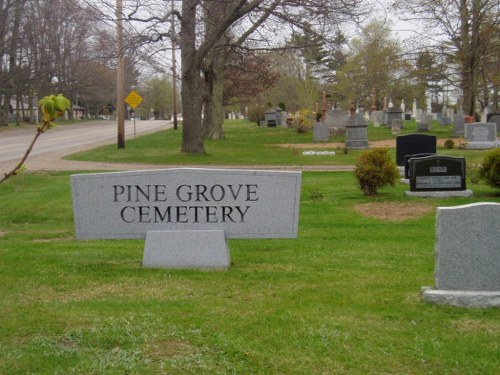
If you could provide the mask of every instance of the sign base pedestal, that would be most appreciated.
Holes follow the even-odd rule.
[[[148,231],[146,234],[146,241],[142,267],[153,268],[180,269],[190,268],[203,269],[228,269],[230,265],[230,254],[224,230],[180,230],[178,231]]]

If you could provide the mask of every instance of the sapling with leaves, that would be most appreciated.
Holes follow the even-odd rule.
[[[37,133],[29,146],[20,162],[9,172],[4,174],[3,178],[0,180],[0,184],[8,178],[21,172],[24,168],[24,164],[39,136],[54,126],[54,121],[59,117],[63,116],[66,110],[68,110],[71,106],[71,102],[61,94],[57,95],[52,95],[42,98],[39,102],[39,107],[42,114],[42,123],[37,128]]]

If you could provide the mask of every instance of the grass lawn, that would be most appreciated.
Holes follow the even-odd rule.
[[[345,136],[338,136],[332,137],[330,143],[343,143],[339,146],[332,146],[321,149],[337,152],[335,156],[304,156],[301,152],[314,149],[306,146],[314,147],[312,133],[298,134],[294,129],[282,128],[259,128],[255,124],[245,120],[232,120],[225,123],[226,138],[222,140],[208,140],[204,142],[207,155],[189,155],[180,153],[182,131],[180,126],[177,131],[169,130],[128,140],[124,149],[117,149],[116,144],[105,146],[95,149],[71,155],[68,159],[76,160],[118,162],[151,163],[150,164],[203,166],[204,165],[254,165],[277,166],[294,165],[298,166],[317,165],[351,165],[355,163],[357,156],[363,151],[352,151],[344,153]],[[439,147],[439,153],[446,155],[461,155],[467,157],[467,162],[476,163],[483,159],[484,151],[472,150],[449,150]],[[376,128],[369,125],[369,142],[390,139],[395,140],[396,136],[392,134],[390,129],[384,128]],[[452,138],[453,129],[449,126],[441,126],[434,124],[432,132],[427,133],[442,139]],[[405,128],[401,134],[408,134],[415,133],[417,126],[415,121],[405,121]],[[395,160],[395,149],[391,149],[391,154]]]
[[[404,195],[407,186],[402,184],[382,190],[376,198],[363,197],[351,172],[303,172],[299,237],[295,239],[230,240],[232,266],[228,271],[166,270],[142,269],[141,264],[145,240],[106,240],[76,241],[74,228],[69,173],[57,172],[38,172],[15,176],[0,185],[0,374],[437,374],[497,374],[500,367],[500,309],[469,309],[425,304],[420,299],[420,287],[434,285],[435,208],[482,201],[500,202],[500,193],[484,185],[467,185],[476,192],[473,198],[435,199],[409,198]],[[221,159],[217,147],[234,148],[226,153],[225,165],[236,159],[243,163],[242,153],[254,156],[246,140],[239,139],[237,125],[230,125],[227,140],[207,144],[210,155],[198,159]],[[92,154],[124,155],[133,150],[142,157],[155,149],[155,142],[173,145],[175,135],[165,132],[128,142],[125,152],[102,148]],[[404,220],[382,219],[359,212],[359,207],[371,207],[371,213],[387,213],[387,205],[397,207],[403,204],[412,215]],[[178,151],[165,151],[165,160],[192,160]],[[270,134],[269,144],[279,143],[281,130],[255,129]],[[253,151],[277,148],[249,142]],[[289,162],[299,157],[292,154],[282,158]],[[289,138],[297,144],[297,136],[284,132]],[[145,144],[145,152],[140,151],[139,144]]]

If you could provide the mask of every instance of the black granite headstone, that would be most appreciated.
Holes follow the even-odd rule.
[[[487,114],[487,122],[496,123],[496,127],[497,133],[500,133],[500,113],[491,113]]]
[[[410,159],[410,191],[414,192],[423,191],[461,191],[466,190],[466,169],[465,158],[461,157],[454,157],[435,155],[426,157]]]
[[[436,155],[433,153],[420,153],[422,154],[406,155],[405,156],[405,161],[404,165],[405,169],[404,168],[405,175],[405,179],[409,179],[410,177],[410,159],[414,158],[418,158]]]
[[[389,127],[393,126],[392,125],[392,121],[393,119],[397,119],[401,120],[402,118],[402,114],[403,112],[399,110],[391,109],[385,113],[386,115],[386,125]]]
[[[405,158],[404,160],[405,155],[411,155],[424,153],[435,154],[436,152],[436,145],[437,143],[436,136],[421,134],[410,134],[396,137],[396,161],[398,166],[404,166]]]

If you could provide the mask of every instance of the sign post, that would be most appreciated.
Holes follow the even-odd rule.
[[[135,90],[132,90],[129,94],[125,99],[125,102],[134,110],[142,103],[143,99]],[[134,139],[136,136],[136,120],[135,111],[134,114]]]

